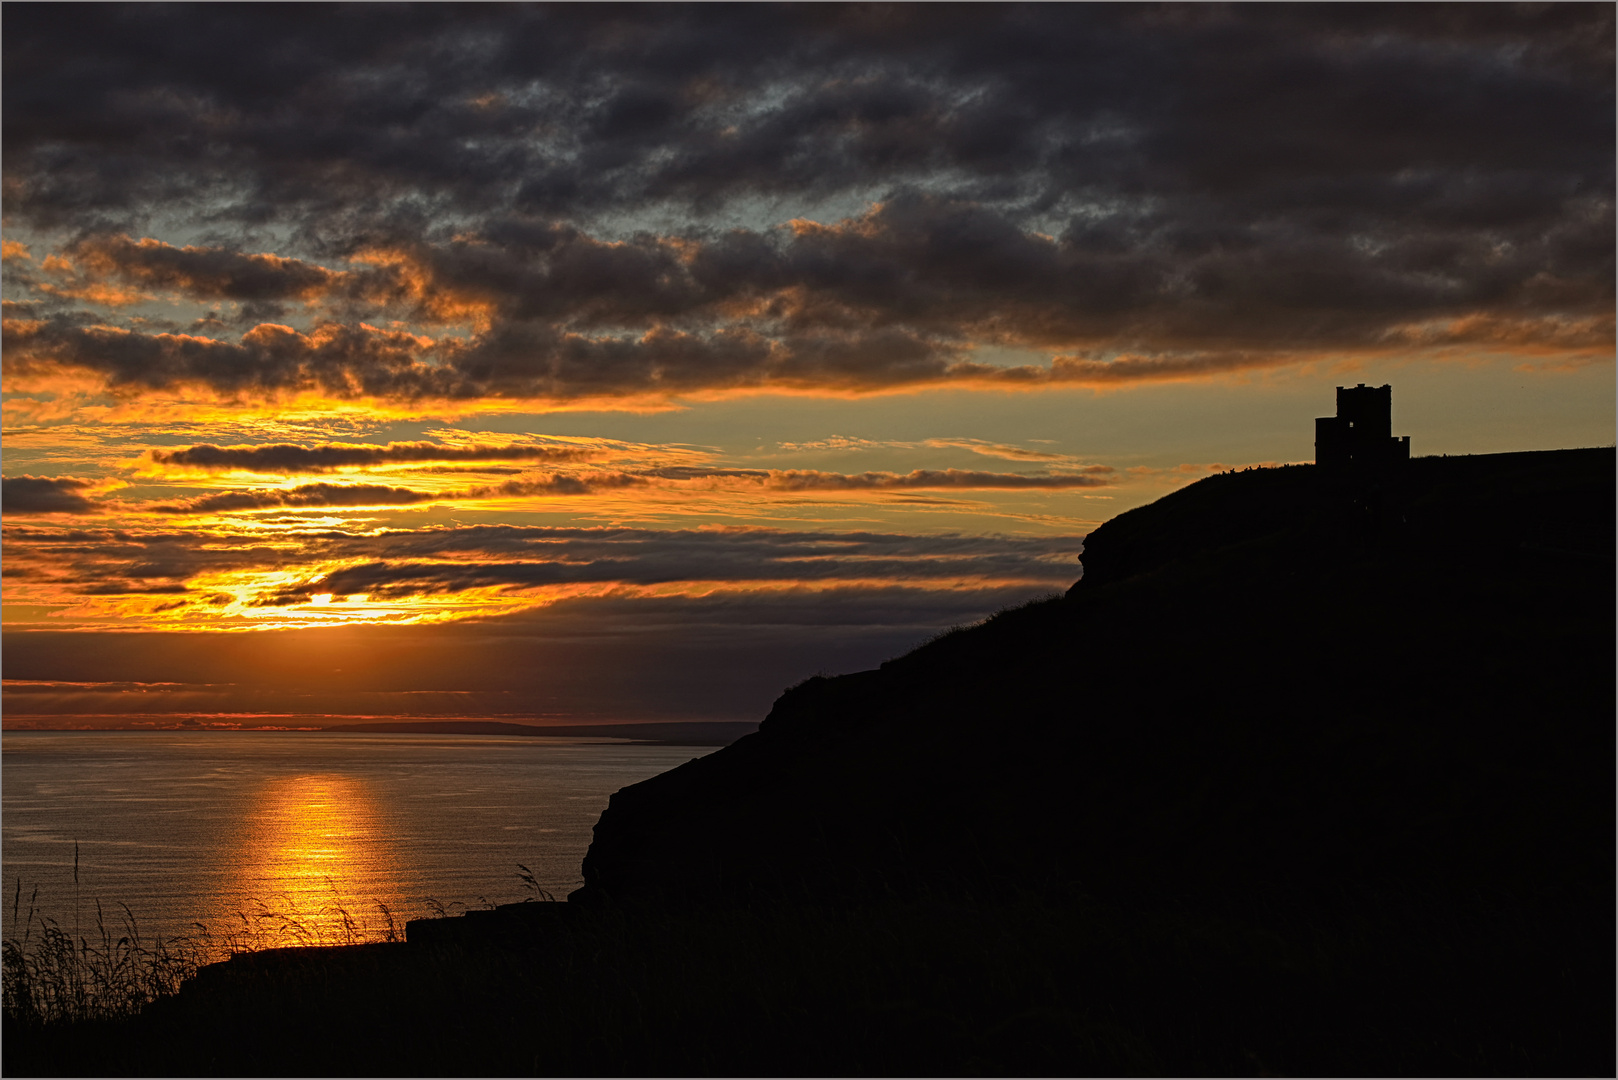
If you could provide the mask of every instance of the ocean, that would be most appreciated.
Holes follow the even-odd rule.
[[[227,947],[266,947],[382,937],[390,916],[401,933],[405,919],[552,894],[558,901],[581,883],[580,868],[595,823],[613,792],[710,752],[712,748],[532,737],[282,732],[4,732],[0,776],[0,863],[4,876],[4,933],[21,934],[30,908],[72,933],[97,938],[97,913],[114,938],[126,933],[131,919],[143,940],[185,936]]]

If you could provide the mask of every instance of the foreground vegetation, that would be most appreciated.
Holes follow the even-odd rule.
[[[754,1075],[1355,1074],[1588,1075],[1612,1073],[1611,927],[1566,910],[1533,918],[1397,895],[1363,895],[1312,910],[1193,913],[1168,906],[1123,911],[1074,895],[975,896],[963,891],[827,903],[807,898],[700,906],[540,904],[503,934],[255,954],[216,967],[144,1008],[36,1022],[7,1000],[3,1067],[9,1075]]]
[[[117,923],[109,926],[103,906],[95,900],[95,929],[89,936],[71,933],[33,909],[37,894],[31,896],[26,916],[19,922],[22,886],[19,880],[14,893],[11,926],[20,930],[0,944],[0,996],[9,1033],[13,1026],[33,1027],[132,1016],[153,1000],[173,994],[209,960],[219,958],[206,943],[191,939],[144,942],[133,914],[121,906]]]
[[[177,993],[183,984],[207,966],[240,955],[269,950],[404,941],[404,924],[384,902],[373,901],[368,910],[334,895],[316,911],[300,911],[288,901],[254,901],[251,910],[238,911],[235,923],[218,929],[196,922],[188,935],[144,937],[133,911],[119,903],[111,917],[99,898],[88,901],[94,912],[92,929],[68,928],[37,909],[38,890],[31,891],[25,911],[21,879],[15,883],[10,912],[10,933],[0,945],[0,1001],[7,1023],[24,1028],[134,1016],[150,1003]],[[430,899],[424,901],[441,917],[448,915],[447,907]]]

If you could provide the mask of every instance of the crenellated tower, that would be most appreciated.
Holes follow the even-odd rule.
[[[1409,461],[1409,436],[1396,437],[1391,434],[1391,384],[1373,388],[1358,383],[1354,388],[1336,387],[1336,416],[1316,418],[1316,463],[1323,466],[1373,468],[1384,467]]]

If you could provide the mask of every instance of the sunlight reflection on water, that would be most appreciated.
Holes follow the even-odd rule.
[[[435,913],[433,897],[451,911],[525,898],[516,865],[531,866],[541,886],[560,898],[576,885],[593,826],[613,791],[708,753],[710,749],[534,738],[272,732],[4,732],[3,804],[4,928],[10,934],[17,887],[23,916],[37,885],[39,912],[67,928],[94,929],[98,899],[116,933],[126,903],[145,938],[196,934],[200,923],[212,940],[256,947],[385,935],[385,904],[398,922]],[[74,882],[75,846],[80,856],[80,883]]]
[[[245,912],[259,921],[261,930],[282,929],[289,936],[327,941],[367,932],[383,913],[379,905],[400,913],[407,907],[399,882],[399,860],[375,799],[363,780],[335,773],[273,779],[254,793],[237,875],[218,905],[200,921],[222,927]]]

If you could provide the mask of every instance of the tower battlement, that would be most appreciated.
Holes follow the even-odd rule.
[[[1336,387],[1336,416],[1316,418],[1316,463],[1323,466],[1383,467],[1409,461],[1409,437],[1391,435],[1391,384],[1373,388],[1359,383],[1354,388]]]

